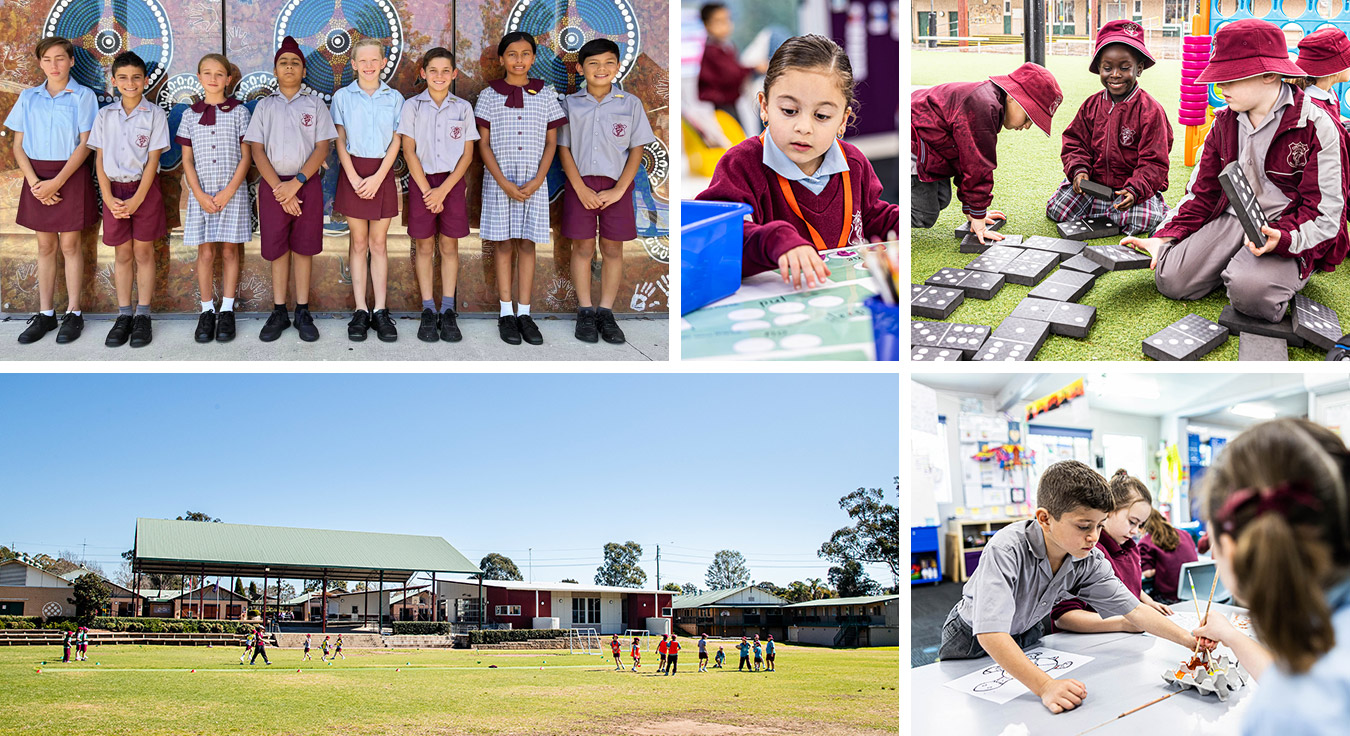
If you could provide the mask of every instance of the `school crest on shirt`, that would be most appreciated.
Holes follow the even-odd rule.
[[[1289,151],[1287,159],[1288,165],[1293,169],[1297,170],[1306,166],[1308,157],[1309,148],[1308,144],[1300,142],[1291,142],[1289,145]]]
[[[314,118],[313,114],[309,113],[305,113],[301,115],[300,120],[301,124],[305,127],[312,127],[314,123]]]
[[[451,126],[450,131],[450,137],[454,140],[460,140],[463,136],[463,126]]]
[[[148,135],[143,134],[139,134],[136,138],[136,145],[141,148],[148,148]]]
[[[1128,146],[1134,143],[1136,132],[1127,127],[1122,127],[1120,130],[1120,141],[1122,145]]]
[[[626,124],[622,123],[615,123],[613,126],[613,133],[615,137],[621,137],[625,134],[627,129]]]
[[[860,245],[866,242],[863,236],[863,222],[860,209],[855,209],[849,237],[849,241],[851,245]]]

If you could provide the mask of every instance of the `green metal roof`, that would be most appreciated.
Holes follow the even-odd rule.
[[[135,538],[135,567],[138,572],[170,574],[186,572],[211,575],[234,575],[291,579],[316,579],[324,576],[345,580],[375,580],[382,570],[386,581],[406,580],[417,572],[481,574],[478,568],[441,537],[139,518]]]
[[[748,585],[736,588],[717,590],[690,596],[679,595],[673,599],[672,608],[680,609],[709,607],[721,600],[753,587]],[[735,604],[735,606],[756,607],[763,607],[776,605],[771,603],[765,604],[748,604]]]
[[[783,608],[798,608],[818,606],[837,606],[868,605],[885,602],[892,600],[898,600],[898,594],[842,598],[831,598],[800,602],[784,605]]]

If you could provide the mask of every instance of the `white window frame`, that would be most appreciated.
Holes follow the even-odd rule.
[[[500,616],[521,616],[521,605],[497,605],[495,608],[495,615]]]

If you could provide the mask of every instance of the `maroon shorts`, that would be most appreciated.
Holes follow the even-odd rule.
[[[590,240],[596,237],[597,229],[601,238],[619,241],[633,240],[637,237],[632,183],[621,199],[600,210],[588,210],[583,206],[569,179],[564,186],[561,232],[563,237],[578,240]],[[581,179],[592,190],[598,192],[612,188],[617,180],[598,176],[586,176]]]
[[[291,251],[299,255],[313,256],[322,252],[323,240],[323,195],[319,175],[304,183],[297,194],[301,202],[301,216],[287,214],[276,200],[271,187],[265,178],[260,180],[258,197],[259,227],[261,234],[261,254],[267,261],[273,261]],[[282,181],[289,181],[295,177],[283,176]]]
[[[364,199],[357,195],[345,171],[340,171],[334,205],[334,210],[350,218],[369,220],[378,220],[396,216],[398,212],[398,197],[395,174],[391,170],[384,178],[379,189],[372,199]],[[351,156],[353,166],[361,177],[368,177],[378,172],[382,163],[382,159]]]
[[[32,194],[26,182],[22,182],[22,190],[16,220],[17,225],[39,232],[77,232],[97,222],[100,212],[89,158],[67,181],[59,191],[61,202],[51,206],[43,205]],[[66,161],[50,161],[29,159],[39,179],[47,180],[55,178],[65,166]]]
[[[155,176],[144,200],[135,213],[129,219],[118,219],[114,216],[110,207],[105,206],[103,210],[103,241],[105,245],[116,246],[123,245],[133,240],[148,242],[152,242],[164,237],[167,233],[166,215],[157,176]],[[113,197],[124,200],[133,197],[140,186],[140,182],[124,182],[109,181]]]
[[[466,209],[466,186],[463,178],[452,188],[443,201],[443,210],[439,213],[432,213],[423,202],[424,193],[411,177],[409,181],[408,230],[409,236],[415,239],[431,238],[438,233],[446,237],[457,238],[468,237],[469,227]],[[450,172],[425,175],[428,183],[433,188],[441,185],[448,177]]]

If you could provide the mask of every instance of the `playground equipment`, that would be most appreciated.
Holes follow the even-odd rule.
[[[1343,0],[1322,0],[1327,12],[1335,12],[1331,18],[1319,11],[1319,0],[1272,0],[1271,10],[1259,18],[1252,11],[1254,0],[1237,0],[1235,10],[1224,16],[1219,0],[1209,0],[1191,20],[1191,34],[1183,39],[1183,67],[1180,94],[1181,104],[1179,121],[1186,126],[1185,165],[1194,167],[1197,153],[1212,122],[1214,109],[1224,104],[1211,85],[1198,85],[1193,82],[1207,64],[1212,48],[1212,36],[1220,28],[1236,20],[1255,18],[1269,22],[1281,28],[1290,39],[1289,54],[1297,55],[1296,43],[1299,39],[1323,27],[1331,27],[1350,32],[1350,9]],[[1341,102],[1343,116],[1350,111],[1346,101],[1345,85],[1337,85],[1336,93]],[[1302,14],[1292,16],[1285,12],[1284,4],[1296,5],[1301,1],[1306,5]]]

